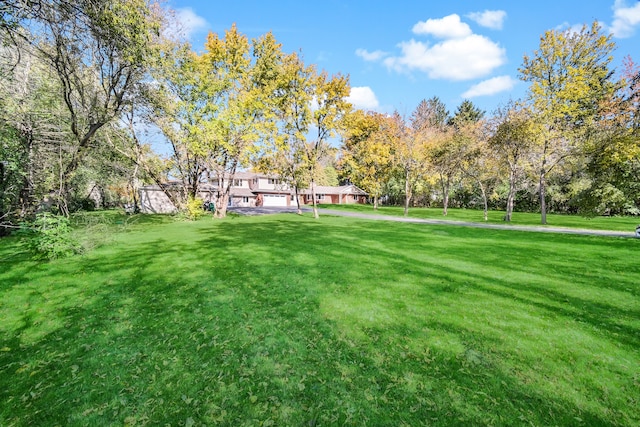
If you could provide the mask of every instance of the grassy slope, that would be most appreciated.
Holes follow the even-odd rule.
[[[165,221],[129,226],[127,232],[113,236],[110,243],[83,256],[44,264],[33,263],[17,252],[16,242],[4,239],[0,247],[0,425],[377,425],[632,425],[640,423],[640,272],[637,240],[431,226],[324,217],[316,222],[308,216],[281,215],[179,224]]]

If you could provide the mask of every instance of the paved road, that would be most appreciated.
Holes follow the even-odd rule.
[[[506,224],[495,224],[476,222],[471,222],[437,219],[428,219],[412,218],[375,214],[368,214],[328,209],[319,209],[320,215],[329,215],[351,217],[363,219],[392,221],[412,223],[419,223],[440,225],[472,227],[479,228],[550,233],[558,233],[582,235],[603,236],[629,238],[635,238],[635,231],[626,232],[602,230],[594,230],[544,226],[525,226]],[[297,213],[296,207],[272,207],[246,208],[230,207],[229,210],[235,212],[245,215],[257,215],[279,213]],[[311,212],[311,207],[302,207],[302,212]]]

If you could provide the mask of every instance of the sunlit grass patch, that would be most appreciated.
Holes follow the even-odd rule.
[[[640,217],[628,216],[606,216],[586,217],[575,215],[548,213],[546,227],[557,227],[592,230],[609,230],[633,233],[640,222]],[[433,208],[411,207],[408,216],[412,218],[433,219],[444,219],[454,221],[485,223],[482,210],[476,209],[467,209],[449,208],[447,216],[443,216],[443,208]],[[505,212],[498,210],[490,210],[488,214],[487,223],[496,224],[535,226],[541,226],[540,214],[528,212],[513,212],[512,221],[507,223],[503,220]],[[373,214],[403,216],[404,207],[392,206],[382,206],[375,211],[371,205],[347,204],[338,204],[336,205],[322,205],[323,208]]]
[[[632,239],[544,234],[358,220],[347,218],[278,215],[189,222],[148,218],[124,227],[114,222],[110,241],[82,255],[41,264],[11,253],[18,241],[0,240],[0,382],[0,425],[430,425],[633,425],[640,422],[640,288],[640,268],[635,261],[639,241]]]

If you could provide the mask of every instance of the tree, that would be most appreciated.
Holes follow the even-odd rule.
[[[352,182],[368,193],[373,199],[373,208],[378,210],[378,202],[384,191],[384,185],[389,179],[392,169],[392,144],[394,124],[392,119],[381,113],[367,112],[358,109],[346,119],[346,129],[343,143],[341,164],[346,174]]]
[[[580,31],[567,30],[563,31],[553,30],[548,31],[541,37],[539,49],[534,52],[532,56],[525,55],[520,70],[520,78],[530,84],[528,97],[535,117],[541,125],[542,136],[537,161],[539,196],[542,223],[546,225],[546,179],[552,169],[574,153],[580,132],[586,129],[598,116],[602,100],[607,98],[614,89],[614,85],[611,81],[612,73],[609,68],[615,44],[611,40],[611,36],[601,35],[598,23],[594,22],[591,27],[584,26]]]
[[[422,100],[418,105],[412,114],[411,119],[412,127],[415,129],[427,129],[444,130],[449,122],[450,118],[449,112],[444,104],[436,95],[428,100]]]
[[[33,214],[38,204],[51,190],[59,185],[59,171],[60,157],[64,157],[69,137],[65,112],[61,98],[57,96],[60,90],[59,84],[51,73],[50,68],[37,57],[26,51],[17,60],[18,52],[25,42],[16,38],[15,43],[19,44],[18,49],[0,48],[0,75],[0,157],[0,221],[9,227],[17,221],[25,219]]]
[[[338,186],[339,184],[338,174],[336,169],[334,165],[335,161],[336,150],[333,146],[327,157],[327,164],[322,167],[322,175],[318,183],[319,185],[328,186]]]
[[[489,146],[501,162],[507,165],[508,175],[508,191],[506,205],[506,213],[503,221],[511,222],[516,192],[524,173],[525,163],[535,143],[537,130],[528,110],[515,103],[511,102],[507,106],[497,109],[491,123],[492,128]]]
[[[613,214],[640,214],[640,186],[636,178],[640,172],[640,67],[634,63],[631,57],[625,57],[617,91],[602,103],[602,113],[595,126],[585,150],[588,159],[586,168],[590,177],[590,186],[580,195],[579,204],[582,212],[589,215],[606,213]]]
[[[450,189],[455,176],[459,173],[462,159],[460,152],[463,139],[457,137],[449,124],[452,120],[445,106],[439,98],[434,97],[426,101],[422,101],[412,115],[412,127],[417,138],[421,139],[423,147],[427,149],[429,162],[437,174],[443,196],[443,215],[447,216]]]
[[[428,168],[428,145],[438,138],[439,132],[428,125],[428,116],[424,116],[425,120],[423,122],[423,116],[417,117],[421,110],[418,107],[418,114],[412,116],[412,126],[407,125],[404,119],[396,112],[393,115],[389,134],[393,145],[393,159],[394,167],[399,171],[404,183],[404,216],[408,216],[409,207],[416,187],[419,181],[426,175]],[[426,124],[421,128],[421,123]]]
[[[136,82],[143,78],[153,35],[158,29],[157,15],[146,0],[115,0],[107,2],[96,0],[69,1],[63,0],[48,1],[35,0],[31,1],[16,1],[4,6],[7,13],[3,16],[1,28],[13,40],[23,40],[31,52],[46,62],[54,72],[61,85],[62,98],[67,111],[67,121],[73,144],[67,145],[61,171],[57,205],[60,211],[68,214],[68,204],[73,176],[95,141],[95,135],[104,126],[117,118],[129,100],[128,93]]]
[[[312,66],[306,66],[297,54],[286,55],[279,71],[278,82],[272,89],[270,97],[273,101],[273,112],[275,123],[270,136],[263,146],[263,162],[273,166],[296,191],[296,200],[298,200],[298,189],[309,185],[312,193],[314,219],[319,217],[316,200],[315,186],[325,178],[323,164],[334,152],[328,140],[337,134],[343,125],[343,117],[351,110],[351,105],[345,99],[349,93],[348,78],[339,74],[329,77],[326,72],[319,72]]]
[[[464,100],[457,108],[455,113],[449,120],[449,125],[457,129],[462,129],[468,124],[473,123],[477,123],[483,119],[485,112],[478,107],[474,105],[472,101],[468,100]]]
[[[186,43],[170,48],[163,53],[163,61],[151,71],[155,82],[146,89],[146,94],[150,107],[147,119],[157,126],[171,146],[171,163],[175,176],[181,184],[179,193],[167,194],[178,209],[182,208],[186,203],[189,196],[193,198],[197,197],[201,185],[207,172],[207,158],[210,154],[211,138],[206,131],[213,113],[208,92],[210,84],[201,64],[201,58],[194,54]]]
[[[315,189],[321,161],[330,150],[328,139],[336,135],[343,125],[343,117],[351,110],[351,104],[345,100],[350,91],[348,78],[339,74],[335,75],[330,78],[325,71],[314,75],[310,81],[315,105],[312,111],[310,126],[307,130],[315,133],[314,137],[307,141],[304,145],[313,201],[313,207],[314,219],[319,217],[317,206]]]
[[[453,135],[453,143],[450,149],[452,154],[459,159],[457,166],[464,176],[471,178],[479,187],[483,203],[483,211],[484,221],[488,220],[488,197],[487,192],[488,188],[495,180],[495,172],[492,167],[494,162],[484,134],[485,123],[483,122],[484,112],[477,107],[469,100],[464,100],[459,106],[449,122]],[[446,204],[443,205],[446,213]]]
[[[207,41],[204,57],[207,64],[207,74],[215,78],[214,91],[215,114],[210,122],[214,146],[211,168],[219,180],[221,191],[217,199],[216,216],[225,217],[233,179],[238,168],[249,165],[251,157],[258,149],[257,141],[272,129],[272,98],[282,57],[281,47],[270,32],[252,42],[250,47],[247,38],[239,34],[234,25],[225,35],[224,40],[211,32]]]
[[[295,52],[284,56],[276,78],[276,83],[272,90],[273,96],[272,111],[275,118],[274,125],[271,132],[263,139],[263,143],[255,161],[257,169],[267,173],[273,173],[281,177],[284,184],[294,189],[298,211],[301,215],[301,210],[299,198],[299,190],[308,186],[310,181],[308,161],[306,153],[306,140],[312,113],[310,108],[313,98],[311,82],[315,72],[314,68],[304,64],[302,60]]]
[[[472,180],[477,185],[480,190],[483,204],[483,217],[484,221],[488,221],[489,197],[489,192],[498,180],[497,171],[498,170],[496,157],[490,147],[488,139],[484,134],[485,123],[479,122],[474,124],[469,124],[465,131],[472,133],[473,137],[470,139],[471,145],[466,146],[466,150],[462,155],[462,170],[464,175]]]
[[[182,181],[184,190],[183,201],[197,197],[201,185],[206,179],[215,180],[219,186],[216,201],[216,216],[221,218],[225,216],[236,171],[242,167],[247,166],[257,146],[257,141],[270,129],[272,121],[270,104],[277,75],[274,70],[280,68],[281,56],[280,47],[270,33],[251,42],[233,26],[222,38],[213,33],[209,34],[204,51],[201,55],[194,53],[187,44],[175,45],[170,44],[154,73],[157,83],[149,89],[152,107],[150,118],[161,130],[172,146],[173,152],[172,158],[177,177]]]

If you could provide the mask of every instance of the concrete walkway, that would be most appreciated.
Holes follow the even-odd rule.
[[[437,225],[458,226],[491,229],[523,231],[528,232],[557,233],[580,235],[603,236],[629,238],[635,238],[635,231],[626,232],[603,230],[595,230],[545,226],[526,226],[506,224],[499,224],[438,219],[427,219],[413,218],[376,214],[368,214],[320,208],[318,211],[320,215],[328,215],[349,217],[372,220],[394,221],[399,222],[432,224]],[[282,208],[278,207],[241,208],[233,207],[228,209],[230,211],[245,215],[255,215],[279,213],[296,213],[297,209],[293,207]],[[303,212],[312,212],[312,208],[305,206],[301,208]]]

